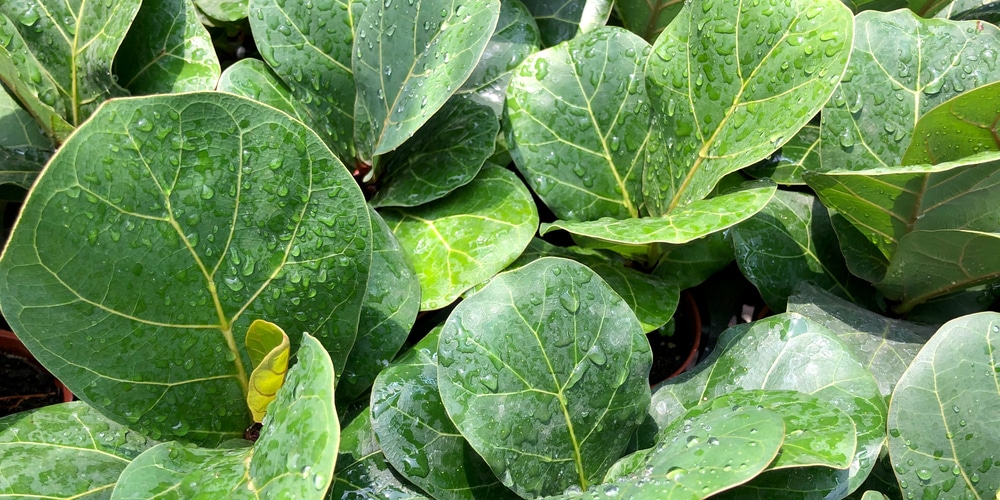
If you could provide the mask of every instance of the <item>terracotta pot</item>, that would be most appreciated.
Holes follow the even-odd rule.
[[[17,337],[12,331],[0,329],[0,351],[9,355],[23,360],[41,371],[48,373],[46,369],[40,364]],[[62,402],[69,402],[74,400],[74,397],[70,390],[59,380],[53,377],[57,388],[61,395]]]
[[[698,360],[699,350],[701,346],[702,324],[698,306],[692,294],[685,290],[681,295],[674,317],[674,333],[669,336],[664,335],[656,331],[646,334],[654,353],[654,365],[651,370],[650,381],[653,386],[663,381],[676,376],[694,366]]]

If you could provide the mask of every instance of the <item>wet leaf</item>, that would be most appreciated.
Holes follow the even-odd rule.
[[[906,9],[888,13],[869,11],[858,14],[850,65],[833,97],[823,110],[820,151],[822,170],[842,169],[861,170],[882,167],[890,168],[900,164],[904,153],[911,142],[918,119],[931,109],[965,91],[1000,79],[996,58],[1000,50],[1000,30],[986,23],[981,31],[973,21],[960,22],[936,19],[921,19]]]
[[[507,100],[507,138],[513,160],[529,185],[559,218],[574,221],[586,221],[604,217],[628,218],[640,216],[641,196],[642,151],[649,133],[649,110],[642,77],[642,68],[649,46],[644,40],[620,28],[604,26],[562,44],[531,55],[520,66],[511,82]]]
[[[852,274],[870,282],[876,282],[882,280],[888,268],[889,262],[876,245],[846,218],[834,210],[828,210],[831,223],[846,264]]]
[[[112,498],[151,498],[168,493],[185,499],[198,495],[235,498],[267,498],[283,496],[305,499],[322,499],[331,482],[338,451],[340,428],[334,404],[334,368],[324,346],[306,333],[297,354],[297,363],[289,370],[287,383],[279,391],[264,421],[260,437],[251,447],[224,449],[192,447],[173,441],[155,446],[133,460],[122,473]]]
[[[683,244],[730,227],[749,218],[766,206],[774,195],[776,187],[767,180],[749,184],[740,190],[704,200],[695,201],[664,216],[623,219],[602,218],[594,221],[583,222],[561,221],[542,224],[539,231],[542,236],[556,229],[563,229],[573,234],[601,240],[606,242],[639,245],[653,243]]]
[[[903,494],[927,498],[935,495],[991,498],[1000,482],[1000,467],[991,444],[997,441],[997,417],[1000,413],[1000,394],[996,382],[998,362],[996,354],[1000,348],[1000,315],[992,311],[957,318],[943,325],[924,347],[903,375],[895,389],[889,411],[889,452]]]
[[[730,231],[737,263],[745,276],[755,285],[770,308],[776,311],[783,311],[788,297],[800,282],[812,283],[839,296],[861,303],[871,302],[871,287],[850,274],[842,257],[827,211],[813,195],[779,190],[764,209],[745,221],[737,225]]]
[[[255,59],[243,59],[230,66],[222,73],[217,86],[218,91],[231,93],[252,99],[276,108],[307,124],[313,124],[311,114],[304,104],[293,96],[291,89],[262,61]]]
[[[624,27],[635,33],[651,43],[655,41],[658,36],[680,11],[683,6],[684,2],[680,0],[656,0],[652,1],[642,0],[619,0],[615,2],[615,7]]]
[[[613,7],[613,2],[608,0],[573,0],[565,1],[543,0],[523,0],[525,5],[534,17],[539,29],[543,46],[550,47],[604,26],[607,22]]]
[[[80,401],[44,407],[33,411],[15,414],[0,419],[0,495],[10,498],[50,498],[107,497],[124,469],[139,454],[156,443],[108,419],[86,404]],[[44,464],[46,473],[40,478],[39,464]]]
[[[474,181],[456,190],[444,198],[419,207],[383,209],[380,213],[405,250],[421,284],[421,310],[438,309],[451,303],[469,288],[489,278],[514,261],[531,239],[538,224],[537,211],[528,191],[512,172],[496,167],[484,168]]]
[[[419,4],[402,0],[390,0],[384,2],[374,1],[359,17],[353,62],[358,97],[355,104],[355,139],[361,160],[370,162],[373,156],[392,151],[412,136],[448,99],[470,75],[477,64],[497,24],[500,8],[499,0],[422,0]]]
[[[371,224],[360,188],[314,133],[284,114],[253,101],[224,93],[189,93],[108,101],[54,156],[33,189],[0,262],[0,300],[4,316],[35,356],[77,395],[113,419],[158,440],[162,436],[210,445],[241,435],[251,421],[245,403],[250,361],[242,336],[254,319],[267,319],[290,331],[310,331],[320,338],[339,367],[343,367],[356,334],[371,252]]]
[[[213,20],[225,23],[233,23],[244,19],[248,17],[248,0],[194,0],[194,3],[200,11]]]
[[[1000,135],[997,135],[997,123],[1000,116],[1000,81],[963,93],[927,111],[916,124],[912,141],[901,158],[902,165],[929,163],[934,164],[960,159],[985,151],[1000,151]]]
[[[261,422],[269,406],[284,383],[287,372],[290,352],[290,342],[284,331],[275,324],[259,319],[252,322],[247,331],[245,342],[251,362],[252,371],[249,379],[247,401],[254,422]]]
[[[64,141],[72,130],[90,116],[100,103],[110,98],[128,94],[113,80],[112,67],[114,56],[139,8],[140,0],[129,0],[110,2],[78,2],[73,4],[51,0],[17,0],[0,3],[0,74],[4,75],[4,82],[47,133],[58,142]]]
[[[415,500],[428,498],[389,465],[379,447],[372,429],[370,406],[366,406],[352,418],[349,416],[342,428],[340,444],[334,482],[327,493],[326,499],[339,500],[346,498],[373,500]]]
[[[454,426],[447,413],[438,390],[438,375],[437,350],[441,327],[437,327],[391,365],[380,373],[372,390],[372,426],[387,460],[410,481],[438,499],[518,498],[502,485],[483,460],[470,446]]]
[[[646,168],[643,175],[643,193],[650,215],[664,215],[707,196],[724,176],[764,158],[793,137],[826,103],[846,66],[853,33],[852,13],[837,0],[796,0],[776,6],[751,6],[735,0],[700,0],[687,4],[658,38],[645,68],[646,82],[652,106],[652,131],[646,151]]]
[[[642,420],[648,407],[648,374],[652,360],[649,345],[635,316],[621,298],[589,268],[570,260],[545,257],[519,269],[496,276],[484,288],[458,305],[445,323],[438,348],[438,382],[442,400],[456,427],[506,485],[522,496],[560,493],[573,484],[583,489],[599,482],[613,461],[624,452],[629,436]]]
[[[116,56],[115,70],[119,83],[134,95],[145,95],[214,89],[219,78],[221,69],[210,35],[199,19],[191,0],[144,0]]]
[[[48,159],[53,148],[51,141],[43,134],[39,126],[29,112],[21,107],[19,103],[8,93],[6,88],[0,88],[0,184],[14,184],[25,189],[29,188]]]
[[[700,284],[733,261],[734,257],[732,246],[726,232],[717,232],[682,245],[663,245],[662,254],[655,269],[653,274],[673,283],[682,290],[694,287]]]
[[[384,156],[380,164],[386,173],[372,202],[375,207],[399,206],[411,207],[437,200],[474,179],[494,150],[494,144],[501,125],[492,110],[469,99],[456,98],[450,100],[417,131],[411,140]]]
[[[805,184],[800,175],[804,171],[819,169],[819,149],[820,127],[812,125],[806,125],[787,143],[781,147],[779,154],[765,165],[757,165],[747,168],[744,172],[755,177],[767,177],[779,184],[786,185],[798,185]]]
[[[934,14],[934,17],[961,20],[982,20],[996,25],[998,20],[1000,20],[1000,6],[993,0],[955,0],[949,2],[939,11]]]

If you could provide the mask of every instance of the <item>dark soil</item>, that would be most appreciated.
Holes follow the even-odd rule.
[[[694,353],[695,358],[691,360],[692,351],[698,345],[702,333],[700,318],[697,318],[698,310],[690,296],[683,294],[673,319],[674,327],[665,332],[663,328],[650,332],[647,336],[653,355],[653,364],[651,368],[649,378],[650,384],[654,385],[678,374],[691,361],[696,361],[697,352]]]
[[[53,376],[22,358],[11,354],[0,352],[0,417],[27,410],[60,403],[62,399],[60,391]]]

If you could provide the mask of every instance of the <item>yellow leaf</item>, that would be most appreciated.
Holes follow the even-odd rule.
[[[250,376],[249,387],[247,395],[247,403],[255,422],[261,422],[268,406],[284,383],[290,354],[290,344],[287,336],[280,327],[269,322],[261,320],[255,320],[248,329],[245,342],[254,368]]]

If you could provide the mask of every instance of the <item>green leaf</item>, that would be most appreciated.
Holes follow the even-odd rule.
[[[287,383],[279,391],[264,421],[260,437],[251,448],[218,449],[190,447],[174,441],[160,444],[148,450],[138,457],[123,471],[112,498],[154,498],[169,493],[180,498],[190,498],[195,495],[236,498],[271,498],[282,497],[303,499],[322,498],[331,482],[338,451],[340,428],[334,404],[334,368],[326,349],[317,339],[305,333],[297,354],[297,362],[288,373]]]
[[[379,374],[372,389],[372,426],[387,460],[410,481],[438,499],[518,498],[500,483],[483,460],[469,445],[450,420],[438,390],[438,373],[437,350],[441,327],[437,327],[391,365]]]
[[[768,181],[761,181],[756,183],[748,183],[743,189],[708,199],[695,201],[664,216],[623,219],[602,218],[595,221],[582,222],[560,221],[542,224],[539,231],[542,236],[555,229],[562,229],[574,234],[609,242],[636,245],[655,243],[683,244],[735,225],[749,218],[765,207],[774,195],[777,187]]]
[[[239,61],[230,66],[222,73],[217,86],[218,91],[231,93],[252,99],[276,108],[307,124],[313,125],[311,114],[302,102],[295,98],[291,90],[263,61],[248,58]]]
[[[676,284],[679,289],[683,290],[697,286],[733,261],[734,257],[732,246],[725,232],[717,232],[683,245],[665,245],[661,247],[662,254],[653,273],[671,283]]]
[[[421,310],[438,309],[451,303],[467,289],[486,280],[515,260],[531,239],[538,224],[538,214],[530,193],[511,171],[500,168],[492,167],[483,169],[474,181],[456,190],[444,198],[419,207],[383,209],[380,213],[406,251],[421,284]]]
[[[675,18],[683,6],[684,2],[680,0],[656,0],[652,1],[642,0],[616,0],[615,5],[616,11],[625,27],[651,43],[656,40],[665,27]]]
[[[679,484],[692,491],[698,492],[697,498],[704,498],[747,482],[769,466],[779,453],[787,430],[780,414],[762,407],[715,406],[708,404],[694,408],[663,430],[662,437],[655,448],[642,453],[643,460],[639,459],[635,469],[626,471],[630,476],[622,479],[651,480],[650,486],[656,488],[656,481],[665,479]],[[643,485],[638,490],[645,493]]]
[[[960,22],[936,19],[922,19],[905,9],[889,13],[868,11],[858,14],[850,65],[833,97],[823,110],[820,151],[823,170],[840,169],[860,170],[881,167],[891,168],[900,164],[904,153],[911,141],[917,120],[931,109],[962,92],[1000,79],[1000,68],[987,54],[1000,52],[1000,30],[987,24],[979,28],[975,22]]]
[[[876,245],[870,240],[844,216],[834,210],[828,210],[831,223],[846,264],[851,273],[869,282],[876,282],[882,280],[888,268],[889,262]]]
[[[4,86],[0,91],[0,184],[13,184],[26,189],[30,187],[48,159],[53,148],[51,141],[43,134],[39,126],[29,112],[21,107]]]
[[[494,149],[494,145],[500,125],[494,112],[487,106],[468,99],[456,98],[450,100],[419,129],[411,140],[384,156],[380,164],[386,173],[372,202],[374,207],[398,206],[411,207],[437,200],[474,179]]]
[[[194,5],[212,20],[227,23],[234,23],[242,20],[248,17],[248,0],[194,0]]]
[[[211,445],[242,434],[251,419],[245,404],[250,360],[241,335],[255,319],[267,319],[290,331],[312,331],[330,351],[336,366],[343,367],[355,338],[371,254],[371,224],[360,188],[314,133],[281,112],[246,99],[222,93],[189,93],[108,101],[54,156],[31,192],[0,262],[0,301],[4,317],[41,362],[81,398],[111,418],[153,438],[170,437]]]
[[[1000,81],[963,93],[926,112],[916,124],[911,142],[901,159],[903,165],[927,163],[933,164],[960,159],[984,151],[1000,151],[1000,138],[994,130],[1000,114]]]
[[[341,431],[340,446],[334,481],[325,498],[332,500],[339,500],[347,498],[396,500],[423,499],[428,498],[387,463],[373,433],[371,419],[371,406],[366,406],[352,418],[348,418]]]
[[[284,331],[273,323],[258,319],[251,324],[247,331],[245,342],[251,362],[252,371],[249,378],[247,401],[254,422],[261,422],[267,411],[269,405],[273,402],[279,389],[283,386],[288,369],[290,350],[290,342]]]
[[[799,282],[810,282],[839,296],[863,303],[871,299],[871,288],[850,274],[842,257],[827,211],[813,195],[779,190],[769,204],[760,212],[736,226],[730,231],[737,263],[745,276],[755,285],[770,308],[776,311],[783,311],[788,297]]]
[[[570,260],[545,257],[514,271],[501,274],[455,308],[444,326],[438,348],[438,384],[443,402],[456,427],[506,485],[522,496],[560,493],[573,484],[583,489],[599,482],[613,461],[623,454],[630,434],[638,427],[648,407],[648,374],[652,360],[649,345],[635,316],[617,294],[589,268]]]
[[[543,46],[550,47],[604,26],[608,21],[614,2],[610,0],[571,0],[567,1],[545,0],[524,0],[525,5],[534,17],[539,29]]]
[[[373,227],[373,254],[366,293],[361,312],[358,335],[337,386],[337,397],[341,404],[350,403],[362,395],[371,385],[377,375],[395,356],[406,340],[419,312],[420,284],[403,248],[396,239],[387,225],[374,209],[369,209]]]
[[[787,143],[780,150],[780,154],[765,165],[756,165],[745,169],[746,173],[755,177],[767,177],[779,184],[786,185],[798,185],[805,184],[800,175],[804,171],[819,169],[819,149],[820,127],[812,125],[806,125]]]
[[[507,137],[513,160],[529,185],[559,218],[575,221],[593,220],[602,217],[638,217],[642,202],[641,193],[642,151],[649,133],[649,110],[642,78],[642,67],[650,45],[630,32],[614,27],[604,27],[582,35],[567,42],[531,55],[522,63],[511,82],[507,100]]]
[[[764,158],[794,136],[822,108],[846,68],[853,31],[852,13],[837,0],[792,0],[779,6],[752,6],[736,0],[721,2],[701,0],[688,3],[655,42],[645,71],[652,108],[652,133],[648,143],[643,181],[646,210],[652,215],[663,215],[708,195],[722,177]]]
[[[805,282],[798,287],[795,294],[789,297],[787,310],[803,315],[836,333],[856,358],[873,374],[883,396],[889,396],[900,377],[923,345],[933,334],[933,328],[899,320],[890,319],[857,306]]]
[[[955,0],[949,2],[939,11],[934,14],[934,17],[961,20],[982,20],[996,25],[998,20],[1000,20],[1000,7],[995,0]]]
[[[107,498],[122,472],[135,456],[156,443],[110,420],[81,401],[44,407],[33,411],[15,414],[0,419],[0,492],[5,498]]]
[[[352,57],[358,94],[354,111],[356,119],[354,136],[361,160],[370,163],[373,156],[392,151],[409,138],[439,109],[470,75],[477,64],[496,26],[500,8],[499,0],[422,0],[419,4],[396,0],[387,2],[373,2],[361,15],[358,22],[356,51]]]
[[[997,353],[1000,348],[1000,315],[992,311],[958,318],[945,324],[924,347],[899,381],[894,392],[889,410],[889,452],[903,494],[926,498],[936,495],[992,498],[1000,481],[1000,467],[992,444],[997,442],[997,417],[1000,413],[1000,391],[996,385]]]
[[[144,0],[116,57],[115,70],[119,83],[134,95],[142,95],[215,89],[221,69],[210,35],[199,19],[191,0]]]
[[[353,141],[354,127],[355,87],[351,52],[356,21],[365,5],[364,1],[338,0],[286,0],[279,2],[268,0],[249,0],[249,22],[258,48],[264,60],[292,91],[300,106],[308,110],[312,121],[307,121],[344,164],[351,165],[355,157],[355,149]]]
[[[111,2],[80,2],[70,3],[51,0],[16,0],[0,3],[0,71],[5,83],[48,134],[58,142],[64,141],[73,129],[87,119],[100,103],[109,98],[128,94],[112,78],[112,65],[114,56],[140,6],[139,0],[127,0]]]
[[[799,391],[829,402],[851,417],[857,429],[857,450],[848,471],[821,467],[803,467],[766,472],[738,491],[740,495],[777,498],[779,490],[786,498],[800,498],[806,491],[823,496],[833,491],[851,491],[860,485],[874,465],[885,437],[885,404],[873,375],[853,357],[849,348],[830,330],[798,314],[786,313],[749,324],[730,328],[721,335],[715,351],[694,369],[664,383],[653,396],[651,415],[662,428],[702,401],[740,390],[762,389]]]

